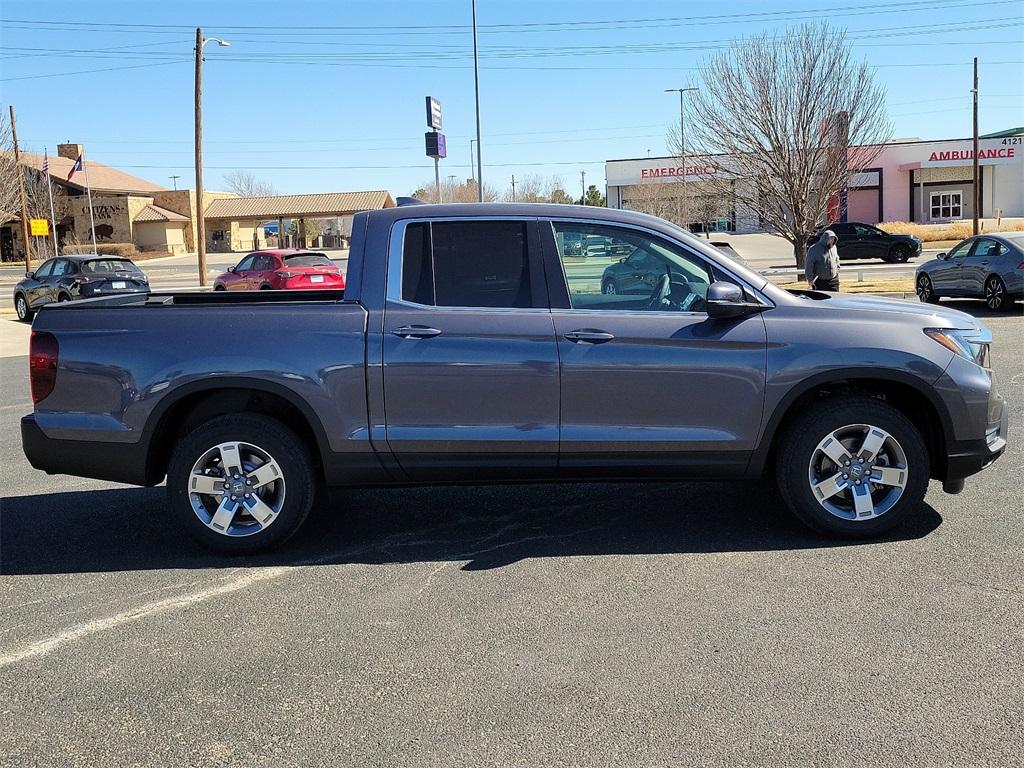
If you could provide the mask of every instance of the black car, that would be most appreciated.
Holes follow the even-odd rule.
[[[902,263],[921,254],[922,242],[912,235],[896,235],[887,233],[871,225],[857,222],[846,222],[829,225],[808,239],[808,246],[818,241],[822,232],[827,229],[836,233],[838,253],[841,259],[879,259],[892,263]]]
[[[64,256],[47,260],[36,271],[26,273],[25,278],[16,285],[14,291],[14,304],[19,319],[29,321],[38,308],[48,303],[68,301],[81,298],[119,294],[149,293],[150,289],[147,276],[131,261],[122,257],[88,254]]]

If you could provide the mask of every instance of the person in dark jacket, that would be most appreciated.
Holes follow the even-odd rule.
[[[821,235],[818,241],[808,248],[805,260],[805,276],[811,287],[818,290],[831,291],[839,291],[839,257],[836,245],[838,239],[832,230],[826,230]]]

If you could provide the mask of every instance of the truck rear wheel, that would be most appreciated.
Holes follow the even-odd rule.
[[[228,414],[200,425],[179,442],[170,460],[167,483],[171,512],[190,534],[210,549],[227,554],[246,554],[266,550],[281,544],[297,531],[309,515],[315,497],[315,480],[311,457],[304,443],[291,431],[275,420],[255,414]]]
[[[910,420],[895,408],[877,399],[861,396],[843,396],[812,404],[789,424],[778,446],[776,463],[777,479],[783,497],[794,514],[809,527],[826,534],[855,538],[875,536],[898,525],[918,507],[927,489],[930,470],[928,451],[922,435]]]

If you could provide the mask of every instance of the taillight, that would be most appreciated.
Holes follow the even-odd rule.
[[[1020,270],[1024,270],[1024,262],[1022,262],[1017,265],[1016,269]]]
[[[29,366],[31,395],[34,403],[39,403],[52,393],[55,385],[59,356],[59,348],[57,338],[52,333],[32,331],[30,339]]]
[[[283,271],[279,271],[275,273],[280,277],[284,279],[288,279],[301,276],[304,273],[297,272]]]

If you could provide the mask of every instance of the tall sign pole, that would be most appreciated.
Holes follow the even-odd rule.
[[[25,186],[24,170],[20,163],[20,154],[16,128],[15,111],[12,103],[9,107],[15,164],[15,169],[18,176],[21,208],[21,217],[25,272],[31,271],[30,260],[30,242],[27,205]]]
[[[205,286],[207,280],[203,183],[202,150],[202,66],[204,41],[202,28],[196,28],[195,65],[194,116],[196,202],[195,234],[200,286]]]
[[[972,91],[973,99],[973,187],[972,195],[973,201],[973,235],[979,235],[979,220],[981,199],[980,190],[979,143],[978,112],[978,91],[979,87],[978,76],[978,57],[973,58],[973,87]]]
[[[483,202],[482,152],[481,135],[480,106],[479,71],[476,0],[472,0],[472,18],[473,40],[474,72],[475,98],[477,156],[477,177],[478,201]]]
[[[440,180],[439,159],[446,157],[446,143],[444,134],[440,132],[442,125],[442,113],[440,101],[428,95],[425,100],[426,108],[427,127],[431,129],[425,135],[426,156],[434,158],[436,198],[438,203],[444,202]]]
[[[56,225],[52,185],[49,171],[48,156],[44,150],[44,171],[45,181],[47,188],[50,211],[50,222],[52,229],[52,235],[54,254],[54,258],[58,257],[58,235]]]
[[[91,240],[93,247],[93,252],[97,254],[96,237],[96,233],[94,219],[94,213],[91,195],[91,186],[88,167],[88,162],[86,161],[84,147],[80,158],[82,163],[85,174],[87,196],[87,200],[89,209],[90,219]]]

